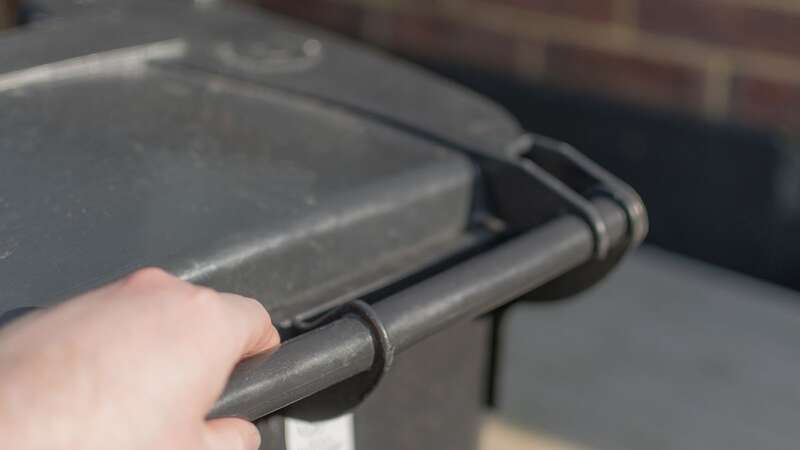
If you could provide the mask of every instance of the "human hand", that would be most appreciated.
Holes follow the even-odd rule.
[[[182,281],[160,270],[151,268],[141,270],[121,280],[48,309],[32,313],[0,329],[0,448],[12,450],[256,450],[261,439],[253,424],[238,418],[206,420],[206,415],[221,393],[234,366],[241,359],[277,346],[280,339],[265,309],[257,301],[236,295],[220,293]]]

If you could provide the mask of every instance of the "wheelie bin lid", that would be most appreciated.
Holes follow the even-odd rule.
[[[255,297],[269,306],[277,320],[383,284],[466,245],[476,238],[469,228],[476,172],[468,158],[451,147],[462,145],[491,153],[521,133],[515,121],[495,105],[453,84],[381,54],[357,47],[327,33],[241,8],[203,8],[189,2],[100,2],[93,8],[61,6],[60,15],[0,37],[0,153],[0,311],[23,305],[47,305],[104,283],[142,266],[161,266],[186,279]],[[434,129],[440,140],[425,135]]]

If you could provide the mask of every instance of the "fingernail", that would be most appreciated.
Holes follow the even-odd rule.
[[[254,426],[249,428],[249,431],[243,436],[245,448],[245,450],[258,450],[261,444],[261,436],[259,431],[256,426]]]

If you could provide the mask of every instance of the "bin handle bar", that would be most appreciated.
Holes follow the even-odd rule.
[[[567,214],[552,220],[507,242],[371,305],[395,351],[400,352],[454,323],[475,318],[593,259],[595,239],[591,227],[577,215]],[[209,418],[238,417],[254,421],[370,369],[377,355],[374,330],[365,321],[354,315],[345,315],[339,319],[289,340],[273,351],[253,357],[240,363],[234,371],[221,397],[210,411]],[[630,231],[627,213],[612,199],[600,197],[591,201],[604,220],[612,245],[624,243]]]
[[[589,223],[577,215],[568,214],[552,220],[503,244],[371,305],[371,311],[365,314],[344,314],[322,326],[293,338],[274,349],[243,361],[234,370],[223,393],[209,413],[208,418],[238,417],[254,421],[365,372],[389,361],[382,361],[381,349],[392,348],[389,357],[408,348],[454,323],[475,318],[594,259],[595,253],[595,234]],[[611,246],[625,244],[631,231],[628,214],[616,201],[605,197],[599,197],[591,201],[605,223]],[[0,326],[30,310],[26,308],[11,311],[0,318]]]

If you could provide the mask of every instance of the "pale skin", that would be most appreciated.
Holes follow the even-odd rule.
[[[207,413],[220,394],[233,368],[241,359],[277,347],[280,339],[265,309],[255,300],[232,294],[221,293],[184,282],[161,270],[151,268],[138,271],[114,283],[77,297],[55,307],[35,312],[0,329],[0,449],[25,450],[256,450],[261,442],[255,426],[245,420],[233,418],[206,420]]]

